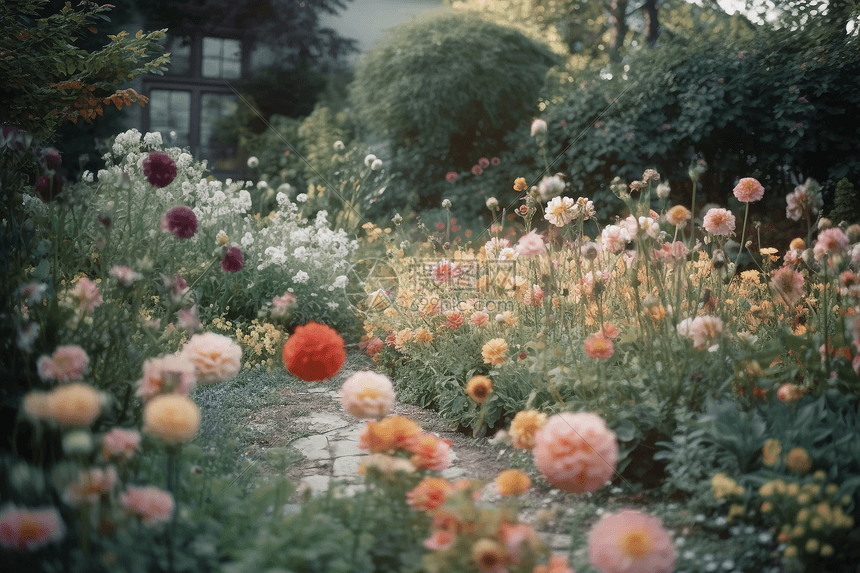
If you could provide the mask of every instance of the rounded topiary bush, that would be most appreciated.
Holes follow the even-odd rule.
[[[357,118],[371,136],[383,137],[395,155],[392,169],[422,183],[418,193],[423,204],[435,206],[438,193],[427,181],[439,181],[439,187],[444,183],[443,174],[451,169],[464,168],[475,162],[474,154],[487,155],[500,151],[504,134],[532,115],[547,71],[559,60],[548,48],[513,29],[488,22],[477,16],[442,13],[423,19],[418,19],[396,27],[359,61],[350,93],[351,103]],[[397,191],[404,199],[410,190],[406,184]]]

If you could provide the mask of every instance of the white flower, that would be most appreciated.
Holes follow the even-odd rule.
[[[256,156],[252,156],[248,158],[247,162],[247,166],[252,169],[257,168],[259,164],[259,160]]]
[[[163,145],[162,136],[160,132],[147,132],[143,139],[144,144],[154,147],[162,147]]]
[[[560,177],[554,175],[550,177],[544,177],[539,184],[538,189],[542,200],[546,201],[558,195],[564,191],[565,185],[563,181]]]
[[[328,302],[327,305],[330,309],[335,310],[338,308],[339,308],[340,304],[336,302]]]
[[[515,260],[518,256],[517,252],[514,248],[506,247],[500,250],[498,258],[499,261],[504,261]]]
[[[578,210],[576,202],[572,198],[566,197],[554,197],[547,205],[544,218],[552,224],[558,227],[562,227],[578,217]]]
[[[281,183],[283,184],[279,185],[276,191],[280,193],[288,193],[291,189],[291,185],[288,183]]]
[[[377,171],[381,169],[383,164],[382,160],[378,159],[374,159],[370,166],[373,171]]]
[[[364,164],[370,168],[371,164],[378,158],[373,154],[369,154],[365,157],[364,162]]]
[[[452,206],[452,204],[450,200],[446,198],[447,199],[443,199],[442,203],[442,207],[446,209],[450,209]]]
[[[656,190],[658,198],[663,199],[667,198],[671,190],[669,182],[663,182],[658,185]]]
[[[346,148],[342,141],[339,140],[335,142],[333,146],[336,151],[340,151]]]
[[[257,184],[256,186],[258,190],[262,190],[267,188],[268,187],[268,183],[266,181],[262,180],[260,180]]]
[[[539,134],[545,134],[547,131],[547,124],[545,120],[541,119],[535,119],[531,126],[531,136],[533,137]]]
[[[499,204],[498,200],[495,197],[491,197],[486,200],[486,206],[491,210],[499,209],[498,208]]]
[[[243,247],[247,248],[254,243],[254,238],[253,234],[249,231],[244,234],[240,241]]]
[[[349,281],[347,276],[343,275],[340,275],[335,278],[335,280],[333,284],[334,288],[345,288],[348,284]]]
[[[306,202],[308,199],[308,195],[304,193],[303,193],[296,195],[296,202],[301,203]]]
[[[291,278],[292,282],[302,284],[307,282],[310,278],[308,274],[304,271],[300,270]]]

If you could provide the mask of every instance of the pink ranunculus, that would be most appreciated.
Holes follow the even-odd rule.
[[[532,257],[547,253],[546,248],[542,236],[538,234],[533,230],[520,238],[515,248],[519,255],[525,257]]]
[[[533,452],[536,465],[550,484],[563,490],[578,493],[595,491],[608,481],[614,472],[618,458],[618,446],[615,433],[608,428],[604,420],[596,414],[584,412],[578,413],[565,412],[550,417],[545,426],[536,432]]]
[[[733,193],[738,200],[745,203],[753,202],[762,198],[764,194],[764,189],[760,182],[753,178],[741,178],[733,190]]]
[[[186,206],[181,205],[173,207],[164,213],[161,222],[161,230],[164,232],[169,232],[182,239],[187,239],[193,237],[196,232],[198,225],[197,218],[193,210]]]
[[[38,375],[44,380],[55,380],[63,382],[83,380],[83,376],[89,365],[89,358],[85,350],[76,344],[57,347],[51,357],[41,356],[37,363]]]
[[[93,312],[96,307],[100,306],[103,302],[103,298],[97,285],[88,278],[84,277],[67,293],[77,301],[78,309],[82,312]]]
[[[435,551],[444,551],[453,546],[457,538],[455,533],[445,530],[436,530],[431,537],[425,540],[423,544],[427,549]]]
[[[489,315],[482,311],[475,311],[470,317],[470,324],[474,326],[482,327],[487,325],[489,321]]]
[[[127,430],[119,428],[114,428],[105,435],[102,440],[102,453],[105,460],[110,461],[126,461],[132,458],[140,450],[141,436],[137,430]]]
[[[170,184],[175,178],[177,174],[177,168],[175,163],[169,155],[161,152],[151,152],[143,162],[142,167],[147,181],[155,187],[162,188]]]
[[[209,332],[204,332],[191,337],[182,350],[181,356],[195,365],[197,377],[197,382],[203,384],[226,381],[236,376],[241,368],[242,348],[228,337]]]
[[[775,272],[769,284],[774,294],[778,296],[785,305],[790,306],[794,305],[805,295],[804,290],[804,279],[802,274],[789,266],[783,266]]]
[[[706,231],[711,234],[717,236],[727,236],[733,234],[736,224],[735,216],[728,210],[720,208],[712,208],[705,215],[703,221],[703,225]]]
[[[849,243],[848,238],[840,228],[835,227],[824,230],[819,234],[814,246],[813,251],[816,261],[819,261],[826,255],[830,257],[841,257],[845,255],[848,249]]]
[[[145,525],[156,525],[170,520],[174,510],[174,497],[168,492],[152,486],[147,487],[130,487],[119,496],[119,503],[127,513],[141,517],[142,521]]]
[[[80,471],[77,480],[69,485],[64,492],[65,502],[75,507],[85,504],[96,504],[103,496],[107,496],[117,483],[117,474],[114,467],[110,466],[105,469],[95,468]]]
[[[165,355],[160,357],[145,359],[143,366],[143,376],[138,382],[137,395],[146,401],[162,393],[176,393],[188,395],[196,384],[196,365],[179,355]]]
[[[444,313],[447,320],[445,327],[454,330],[458,328],[464,324],[465,319],[461,311],[456,310],[452,310]]]
[[[62,540],[65,534],[65,528],[59,512],[56,508],[32,509],[17,508],[14,504],[7,504],[0,512],[0,546],[7,550],[20,551],[33,551],[51,543]]]
[[[362,371],[354,374],[345,381],[341,389],[342,396],[341,400],[344,411],[360,419],[380,419],[387,415],[392,409],[395,397],[393,385],[387,376],[369,371]]]
[[[671,537],[659,519],[635,510],[622,510],[622,511],[604,516],[589,532],[589,559],[592,566],[602,573],[671,573],[675,570],[676,555]]]
[[[236,245],[228,248],[221,262],[222,270],[227,273],[234,273],[239,271],[243,268],[244,264],[243,256],[241,251]]]

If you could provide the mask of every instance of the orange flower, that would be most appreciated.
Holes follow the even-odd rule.
[[[673,226],[680,226],[682,227],[686,225],[686,221],[690,219],[692,215],[690,211],[685,207],[681,205],[676,205],[669,209],[666,214],[666,221]]]
[[[611,339],[603,335],[601,331],[590,336],[585,340],[584,345],[586,353],[592,358],[596,358],[601,360],[605,360],[612,356],[614,352],[614,345]]]
[[[786,468],[795,473],[802,474],[806,473],[812,468],[812,460],[808,452],[803,447],[795,447],[789,451],[786,457]]]
[[[414,508],[423,511],[431,511],[441,506],[453,489],[451,483],[443,478],[429,477],[425,477],[418,485],[407,493],[407,503]]]
[[[477,403],[480,404],[484,403],[489,397],[493,390],[493,385],[491,379],[485,376],[479,375],[475,375],[467,382],[466,392],[469,397]]]
[[[504,566],[506,561],[506,553],[503,547],[498,543],[490,539],[482,538],[477,541],[473,546],[471,552],[472,560],[482,573],[500,573],[505,570]]]
[[[803,250],[806,248],[806,244],[804,240],[800,238],[794,238],[790,243],[789,249],[794,250]]]
[[[515,448],[531,450],[534,446],[535,433],[545,425],[547,420],[547,415],[534,410],[525,410],[517,413],[513,419],[508,433],[512,439],[512,444]]]
[[[431,434],[424,433],[418,436],[410,445],[409,449],[413,454],[411,461],[416,468],[434,471],[442,471],[446,469],[450,466],[450,448],[453,443],[449,440],[439,438]]]
[[[514,496],[523,494],[531,487],[531,481],[528,475],[521,470],[515,469],[511,469],[500,472],[495,481],[496,488],[500,495],[505,496]]]
[[[548,565],[539,565],[534,568],[533,573],[574,573],[574,570],[569,565],[565,556],[561,555],[552,555],[549,559]]]
[[[408,449],[421,432],[421,428],[414,422],[407,418],[399,416],[390,416],[378,422],[369,421],[364,431],[360,436],[359,446],[374,453],[382,453],[400,449]]]
[[[297,327],[293,335],[288,339],[283,348],[283,361],[288,371],[295,376],[306,382],[325,380],[336,374],[345,361],[346,356],[343,340],[335,330],[327,326],[309,321],[306,325]]]
[[[196,404],[188,397],[180,394],[160,394],[147,402],[144,408],[143,419],[144,417],[143,431],[148,434],[161,439],[167,444],[178,445],[189,441],[195,437],[198,431],[200,423],[200,411]]]
[[[767,467],[772,467],[778,463],[782,448],[780,441],[772,438],[766,441],[762,449],[763,462]]]
[[[508,347],[506,341],[502,338],[494,338],[485,343],[482,348],[482,355],[484,363],[487,363],[493,365],[498,365],[504,363],[507,359]]]
[[[62,426],[77,427],[90,427],[98,417],[101,410],[99,394],[92,386],[79,383],[73,383],[59,386],[47,394],[47,417]]]
[[[519,177],[515,179],[513,189],[516,191],[521,192],[525,190],[528,186],[528,185],[524,177]]]

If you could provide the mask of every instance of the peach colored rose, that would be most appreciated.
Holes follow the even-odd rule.
[[[141,435],[138,431],[115,428],[103,436],[102,447],[102,452],[105,460],[114,460],[123,461],[131,459],[140,448]]]
[[[738,200],[745,203],[753,202],[762,198],[764,194],[764,189],[760,182],[753,178],[741,178],[733,190],[733,193]]]
[[[344,411],[360,419],[381,419],[390,412],[394,402],[395,396],[394,390],[390,379],[384,375],[368,371],[362,371],[354,374],[345,381],[341,389],[342,396],[341,401]]]
[[[37,363],[38,374],[43,380],[72,381],[82,380],[89,363],[89,358],[85,351],[79,345],[68,345],[57,347],[51,357],[41,356]]]
[[[423,511],[431,511],[441,506],[445,501],[447,497],[453,490],[452,484],[443,478],[431,477],[425,477],[418,485],[407,493],[407,503],[414,508]]]
[[[73,427],[88,427],[92,425],[101,413],[101,407],[99,393],[91,386],[79,383],[72,383],[57,387],[47,395],[48,417],[62,426]]]
[[[663,527],[659,519],[634,510],[623,510],[617,513],[606,515],[589,532],[589,557],[591,565],[602,573],[672,573],[675,568],[676,556],[671,536]]]
[[[204,384],[227,381],[236,376],[241,368],[242,348],[229,338],[212,332],[205,332],[191,337],[182,350],[181,356],[194,364],[198,383]]]
[[[708,233],[718,236],[727,236],[733,234],[735,228],[736,222],[735,216],[728,210],[720,208],[712,208],[705,215],[703,221],[703,226]]]
[[[484,363],[488,363],[492,365],[498,365],[504,363],[507,359],[508,347],[506,341],[502,338],[494,338],[485,343],[482,348],[482,355]]]
[[[162,393],[176,393],[188,395],[196,383],[196,368],[194,363],[179,355],[166,355],[161,357],[145,359],[143,366],[143,376],[138,382],[137,395],[146,401]]]
[[[196,436],[200,423],[200,412],[196,404],[189,397],[179,394],[162,394],[153,398],[146,403],[143,414],[143,432],[162,440],[167,444],[176,445],[188,442]]]
[[[420,426],[408,418],[400,416],[390,416],[378,422],[371,421],[367,422],[366,428],[359,437],[359,448],[368,449],[375,454],[404,449],[408,450],[422,432]]]
[[[130,487],[119,496],[119,502],[126,512],[140,517],[145,525],[150,526],[169,521],[173,515],[174,507],[174,498],[170,493],[151,486],[146,487]]]
[[[475,311],[470,317],[470,323],[474,326],[482,327],[487,325],[489,321],[489,317],[488,314],[482,311]]]
[[[65,534],[65,528],[58,510],[54,507],[39,509],[18,508],[13,504],[7,504],[0,513],[0,544],[4,549],[16,551],[33,551],[51,543],[62,540]]]
[[[515,469],[509,469],[499,473],[495,480],[495,485],[498,492],[501,496],[513,496],[520,495],[528,491],[531,485],[531,481],[528,475],[521,470]]]
[[[578,493],[595,491],[611,478],[614,472],[618,457],[618,447],[615,433],[608,428],[602,418],[596,414],[584,412],[580,413],[565,412],[550,417],[545,426],[536,433],[533,453],[536,465],[550,484],[563,490]]]

